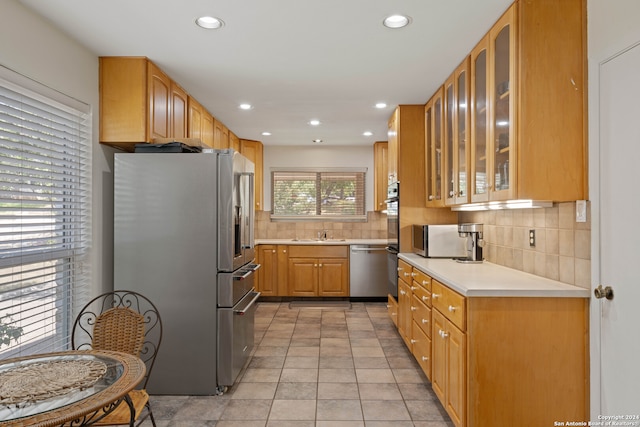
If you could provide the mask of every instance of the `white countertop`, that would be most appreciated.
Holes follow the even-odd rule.
[[[484,261],[479,264],[464,264],[451,259],[434,259],[426,258],[410,253],[400,253],[398,257],[463,295],[469,297],[559,297],[590,298],[589,290]]]
[[[381,245],[387,245],[387,239],[331,239],[320,241],[313,239],[301,239],[297,240],[291,239],[255,239],[255,245],[264,244],[287,245],[354,245],[358,244]]]

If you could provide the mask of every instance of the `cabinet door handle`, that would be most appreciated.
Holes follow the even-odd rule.
[[[315,269],[316,268],[319,266],[316,264],[313,265]]]
[[[429,297],[425,296],[423,296],[422,299],[423,301],[427,302],[429,301]]]
[[[455,312],[456,309],[457,308],[451,305],[449,305],[448,310],[451,312]]]
[[[430,200],[428,201],[432,201],[434,198],[434,196],[433,195],[429,195],[428,199]]]
[[[418,308],[414,306],[412,306],[410,307],[411,311],[417,311]]]
[[[402,295],[406,295],[406,291],[402,290],[400,290],[400,294]]]
[[[417,340],[413,339],[410,340],[411,344],[414,344],[418,342]]]
[[[432,296],[433,299],[436,299],[440,297],[441,295],[442,294],[433,293]]]
[[[410,276],[410,273],[404,272],[403,274],[405,277]]]
[[[422,283],[423,287],[424,286],[428,285],[429,282],[427,280],[423,280]]]
[[[421,320],[423,324],[427,324],[429,321],[428,319],[424,319],[424,318]]]
[[[319,264],[319,266],[321,269],[323,265],[321,264]]]
[[[276,250],[272,250],[272,253],[276,253]]]
[[[425,356],[421,356],[423,357],[421,358],[423,362],[425,362],[429,360],[429,358]]]
[[[442,330],[439,330],[439,334],[443,339],[447,338],[449,334]]]
[[[400,267],[397,267],[397,271],[400,272],[404,269]]]
[[[283,253],[286,253],[288,251],[285,249],[284,248]]]
[[[417,275],[417,273],[413,272],[411,274],[412,277],[416,277]]]
[[[414,291],[419,288],[415,286],[411,286],[411,290]]]

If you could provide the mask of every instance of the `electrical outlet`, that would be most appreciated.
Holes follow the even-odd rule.
[[[535,247],[535,230],[531,229],[530,231],[529,229],[529,243],[530,247]]]
[[[577,200],[576,203],[576,222],[586,222],[587,218],[587,207],[586,200]]]

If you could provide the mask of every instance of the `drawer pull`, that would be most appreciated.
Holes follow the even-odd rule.
[[[413,306],[411,306],[411,311],[416,311],[419,309],[417,307]]]
[[[421,356],[423,357],[421,358],[423,362],[425,362],[429,360],[429,358],[425,356]]]
[[[414,344],[418,342],[417,340],[413,339],[410,340],[411,344]]]
[[[399,267],[397,267],[397,271],[399,272],[403,270],[403,268]]]
[[[441,295],[442,294],[433,293],[432,296],[433,299],[436,299],[440,297]]]
[[[405,277],[410,276],[410,273],[404,272],[403,274]]]
[[[449,305],[448,309],[450,312],[454,312],[456,311],[456,307],[455,307],[451,305]]]
[[[400,294],[402,295],[406,295],[406,291],[402,290],[400,290]]]
[[[415,286],[411,286],[411,290],[414,291],[419,288]]]
[[[411,274],[412,277],[416,277],[417,275],[417,273],[413,272]]]
[[[429,321],[428,319],[424,319],[424,318],[421,320],[423,324],[427,324]]]
[[[447,338],[449,334],[442,330],[439,330],[439,334],[443,339]]]
[[[423,280],[422,283],[422,285],[426,286],[426,284],[427,286],[429,282],[427,280]]]
[[[429,297],[427,296],[422,296],[422,300],[426,302],[430,301],[429,300]]]

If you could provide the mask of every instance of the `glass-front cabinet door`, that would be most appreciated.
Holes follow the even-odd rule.
[[[433,116],[433,107],[432,100],[429,100],[425,105],[425,162],[426,196],[427,206],[430,206],[430,202],[434,199],[434,185],[433,162],[433,139],[432,141],[433,134],[432,130]]]
[[[426,156],[428,166],[427,175],[432,175],[427,180],[427,207],[444,207],[443,188],[443,140],[444,136],[443,91],[443,87],[441,87],[426,104],[431,106],[430,121],[430,138],[427,137],[425,151],[430,152]]]
[[[455,195],[456,181],[455,183],[456,172],[454,168],[455,160],[455,114],[456,108],[455,83],[455,73],[448,78],[444,85],[444,170],[444,189],[445,205],[452,205],[455,201]]]
[[[491,141],[492,145],[490,165],[492,178],[490,200],[503,200],[514,198],[515,183],[514,179],[515,175],[514,112],[514,99],[512,95],[516,86],[515,81],[514,8],[512,7],[496,24],[490,32],[490,70],[492,78],[490,86],[492,103],[491,108]]]
[[[470,61],[471,85],[471,178],[470,186],[471,202],[487,202],[489,195],[488,191],[490,183],[488,173],[488,147],[489,137],[488,92],[488,35],[472,50]]]
[[[455,185],[455,205],[464,204],[470,201],[468,189],[469,149],[469,137],[468,133],[469,127],[469,58],[467,57],[454,73],[455,77],[456,100],[455,123],[456,128],[455,143],[455,155],[454,171],[457,175],[454,177]]]

